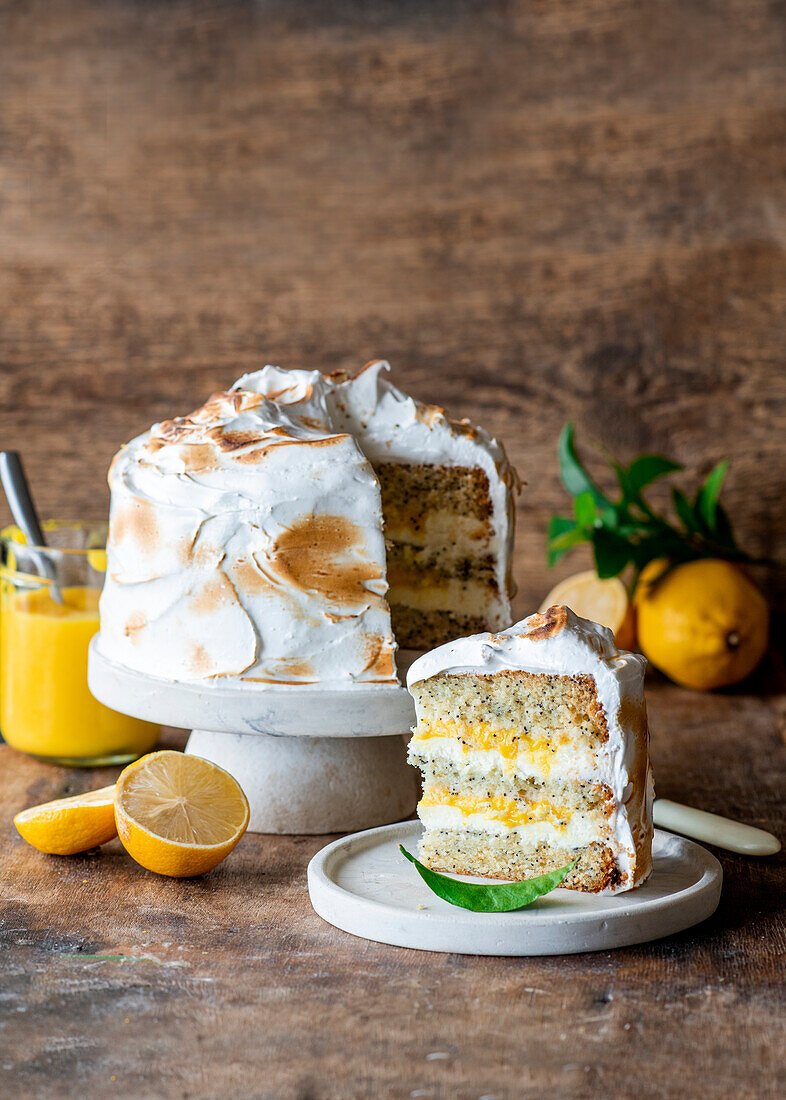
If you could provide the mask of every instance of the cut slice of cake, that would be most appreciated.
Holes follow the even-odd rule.
[[[653,787],[648,757],[648,729],[643,689],[644,657],[616,649],[611,631],[575,615],[568,607],[554,606],[497,634],[485,633],[451,642],[423,655],[410,667],[407,683],[416,705],[417,726],[409,748],[409,761],[423,770],[424,792],[417,811],[425,829],[420,849],[423,862],[433,870],[516,880],[530,878],[578,861],[562,886],[593,892],[620,892],[640,885],[651,873]]]

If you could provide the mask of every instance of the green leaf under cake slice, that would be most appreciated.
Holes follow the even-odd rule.
[[[539,897],[557,888],[576,864],[576,860],[557,870],[534,878],[517,882],[486,884],[469,883],[434,872],[425,866],[400,845],[400,852],[413,864],[426,885],[438,896],[450,904],[476,912],[509,912],[527,907]]]

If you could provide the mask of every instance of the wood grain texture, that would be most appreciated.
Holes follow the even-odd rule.
[[[756,0],[585,0],[284,0],[152,4],[139,0],[0,0],[0,440],[23,451],[45,515],[102,517],[106,509],[105,470],[118,444],[264,363],[351,369],[373,356],[388,356],[404,389],[482,423],[503,440],[528,484],[520,499],[516,569],[521,612],[536,606],[553,580],[584,565],[579,554],[550,576],[544,566],[543,535],[549,514],[565,507],[554,458],[556,434],[567,417],[623,455],[661,449],[685,462],[687,485],[724,455],[733,459],[725,501],[751,551],[786,558],[784,317],[786,313],[786,101],[783,5]],[[19,807],[111,781],[114,775],[50,769],[0,748],[0,1093],[5,1096],[254,1097],[296,1100],[716,1097],[755,1100],[783,1094],[784,861],[722,856],[726,877],[720,912],[704,926],[654,945],[591,956],[526,961],[421,954],[354,940],[323,924],[308,906],[304,869],[323,839],[248,837],[216,873],[191,883],[155,879],[125,858],[116,841],[97,854],[60,861],[27,849],[9,822]],[[701,697],[655,681],[650,695],[659,793],[783,833],[784,676],[772,663],[743,693]],[[783,600],[782,577],[761,576],[773,598]]]
[[[72,858],[44,856],[23,843],[11,824],[12,813],[26,805],[111,782],[116,772],[65,771],[38,763],[0,747],[0,895],[3,904],[0,931],[0,1093],[18,1100],[66,1095],[176,1098],[250,1096],[280,1100],[401,1100],[412,1097],[439,1100],[635,1097],[768,1099],[780,1096],[785,1073],[784,980],[786,858],[756,860],[720,853],[725,879],[720,908],[712,919],[695,929],[650,945],[590,955],[534,959],[484,958],[424,953],[357,940],[325,924],[309,907],[305,875],[308,858],[330,838],[247,836],[219,869],[200,879],[176,881],[158,877],[134,865],[115,840],[100,851]],[[738,694],[704,696],[656,682],[649,691],[656,781],[661,794],[776,831],[783,836],[784,761],[782,713],[776,698]]]
[[[566,504],[557,476],[554,439],[567,417],[626,457],[646,448],[666,451],[686,463],[689,485],[726,454],[732,459],[726,500],[749,549],[786,559],[786,374],[783,351],[786,302],[786,94],[783,8],[766,2],[526,2],[309,0],[253,2],[0,2],[2,122],[0,129],[0,429],[4,445],[23,448],[45,513],[97,517],[106,510],[105,470],[118,445],[159,418],[189,411],[211,392],[263,363],[352,369],[375,355],[391,358],[397,381],[418,396],[480,421],[504,440],[528,485],[520,500],[517,569],[523,611],[537,605],[554,578],[544,568],[543,534],[548,515]],[[557,575],[584,567],[578,554]],[[783,580],[763,578],[780,599]]]

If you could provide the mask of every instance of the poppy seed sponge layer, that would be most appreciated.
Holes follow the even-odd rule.
[[[578,861],[565,884],[570,888],[616,893],[641,884],[651,872],[652,788],[643,686],[644,659],[616,649],[610,631],[576,616],[567,607],[554,607],[497,634],[480,634],[444,645],[421,657],[410,669],[407,684],[415,700],[418,722],[410,747],[410,761],[422,769],[425,793],[417,811],[425,827],[421,850],[424,861],[435,870],[520,880]]]

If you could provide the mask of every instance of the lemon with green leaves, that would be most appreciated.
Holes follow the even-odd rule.
[[[581,462],[575,448],[572,424],[567,424],[559,439],[560,474],[564,485],[574,499],[573,517],[553,516],[548,529],[548,561],[551,566],[576,545],[587,542],[592,545],[597,579],[602,582],[630,572],[629,589],[633,597],[638,645],[650,662],[679,684],[704,691],[740,682],[756,668],[768,646],[769,609],[763,596],[741,567],[756,560],[738,546],[729,517],[718,499],[729,462],[719,462],[691,498],[674,485],[671,490],[673,517],[655,509],[643,493],[651,484],[682,469],[681,464],[658,454],[641,455],[626,466],[612,459],[611,463],[620,491],[612,495],[600,489]],[[591,586],[597,601],[598,584]]]

